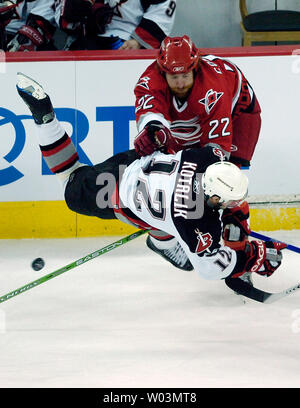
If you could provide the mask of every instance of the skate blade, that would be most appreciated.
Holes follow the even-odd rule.
[[[17,76],[18,80],[17,82],[17,86],[19,89],[24,91],[28,93],[38,100],[45,99],[46,95],[41,85],[29,77],[24,74],[18,71]]]

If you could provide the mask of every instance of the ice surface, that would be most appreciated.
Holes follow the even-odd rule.
[[[245,303],[220,281],[205,281],[194,272],[185,272],[177,269],[147,248],[143,236],[43,284],[0,304],[0,387],[77,387],[81,388],[92,387],[173,387],[300,387],[300,291],[273,304],[266,305],[250,300]],[[20,287],[116,240],[112,237],[50,240],[0,240],[0,296]],[[268,291],[280,291],[300,281],[300,255],[286,250],[281,268],[270,279],[255,276],[255,285]],[[300,247],[300,231],[259,232]],[[32,271],[30,264],[35,257],[43,257],[46,262],[45,268],[38,272]]]

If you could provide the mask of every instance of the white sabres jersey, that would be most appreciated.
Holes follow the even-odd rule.
[[[170,34],[174,23],[176,6],[176,0],[124,0],[119,2],[111,22],[107,25],[105,33],[101,36],[109,37],[111,36],[120,38],[125,41],[134,38],[145,48],[159,48],[160,44],[164,37]]]
[[[201,175],[209,165],[221,159],[215,148],[207,147],[202,149],[189,149],[179,152],[174,155],[167,155],[157,152],[135,161],[127,168],[122,176],[119,188],[119,194],[122,205],[128,208],[138,218],[152,227],[165,232],[175,237],[184,249],[195,270],[205,279],[222,279],[230,275],[236,265],[237,255],[235,251],[220,244],[221,236],[221,223],[218,211],[204,205],[203,191],[201,187]]]
[[[12,34],[16,34],[21,27],[26,24],[26,21],[29,14],[34,14],[42,17],[49,21],[50,24],[57,26],[56,20],[57,22],[59,17],[59,12],[57,8],[61,1],[62,0],[33,0],[29,1],[25,0],[20,2],[19,2],[15,10],[18,18],[12,19],[6,27],[7,33]]]

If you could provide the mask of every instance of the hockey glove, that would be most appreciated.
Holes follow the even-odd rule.
[[[134,141],[134,145],[135,149],[139,156],[145,156],[151,154],[157,150],[167,152],[167,145],[170,144],[172,137],[171,131],[168,128],[158,121],[150,121],[145,127],[136,137]]]
[[[15,8],[18,6],[11,1],[0,1],[0,24],[4,26],[5,26],[9,23],[11,19],[16,18],[17,18],[16,11],[15,13]]]
[[[64,2],[63,0],[63,5],[61,14],[61,18],[67,20],[67,21],[76,23],[77,22],[84,22],[87,18],[91,16],[92,12],[92,7],[96,1],[92,0],[65,0]]]
[[[251,231],[249,225],[249,205],[247,202],[243,202],[241,205],[233,208],[228,208],[224,209],[221,219],[223,224],[223,232],[222,236],[224,241],[224,245],[236,250],[240,249],[244,249],[249,236]]]
[[[53,36],[55,29],[47,20],[42,17],[32,14],[30,14],[25,25],[21,27],[13,39],[9,43],[7,46],[8,52],[27,51],[35,51],[39,49],[43,46],[49,43]]]
[[[88,23],[88,27],[87,28],[89,33],[93,34],[94,33],[100,34],[104,34],[106,29],[106,26],[111,22],[114,12],[114,8],[109,5],[107,1],[100,0],[96,0],[94,6],[93,4],[92,10],[93,16]]]
[[[277,268],[281,265],[282,255],[281,250],[287,247],[287,245],[283,243],[268,241],[269,242],[257,241],[246,242],[244,251],[237,251],[237,263],[231,276],[231,277],[235,278],[240,276],[247,272],[255,272],[262,276],[268,277],[272,275]]]
[[[85,30],[87,34],[103,34],[105,31],[106,25],[110,23],[113,16],[115,6],[117,2],[111,0],[109,3],[107,0],[65,0],[62,11],[60,23],[62,29],[74,31],[82,28],[82,22],[85,26],[84,30]]]

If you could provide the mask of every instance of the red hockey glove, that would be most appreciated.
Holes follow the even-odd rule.
[[[136,137],[134,141],[134,145],[135,149],[139,156],[145,156],[151,154],[157,150],[161,150],[167,151],[167,148],[172,138],[172,135],[169,129],[158,121],[150,121],[145,127]]]
[[[7,46],[8,52],[25,51],[35,51],[44,45],[50,42],[54,33],[55,29],[47,20],[42,17],[36,15],[30,14],[25,25],[21,27],[15,37],[11,40]]]
[[[249,236],[251,231],[249,225],[249,205],[247,202],[243,202],[241,205],[233,208],[226,208],[223,212],[221,218],[223,225],[223,235],[224,245],[236,250],[240,249],[244,249]]]
[[[272,275],[277,268],[281,265],[282,255],[281,250],[287,247],[287,245],[283,243],[268,241],[269,242],[257,241],[246,242],[244,251],[237,251],[238,259],[237,264],[235,268],[231,277],[238,277],[247,272],[255,272],[260,275],[268,277]]]

